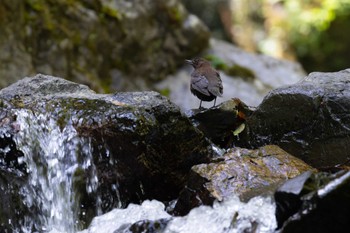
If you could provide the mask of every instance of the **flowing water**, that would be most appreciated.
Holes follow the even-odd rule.
[[[125,209],[114,209],[113,211],[97,217],[93,220],[91,226],[87,229],[79,233],[131,233],[125,227],[138,221],[147,219],[150,220],[169,219],[168,224],[162,232],[167,233],[240,233],[244,232],[271,233],[275,232],[277,225],[275,214],[275,206],[273,202],[270,198],[258,197],[253,198],[247,203],[241,202],[238,197],[232,196],[231,198],[220,203],[215,203],[213,207],[207,206],[202,206],[192,209],[188,215],[183,217],[173,217],[166,213],[164,204],[155,200],[149,201],[145,201],[140,205],[131,204]]]
[[[96,191],[98,182],[94,165],[92,161],[92,154],[91,143],[89,139],[78,137],[77,133],[70,119],[62,129],[53,118],[48,115],[35,115],[29,111],[21,110],[17,112],[17,122],[19,130],[14,139],[19,150],[23,151],[24,157],[18,162],[25,163],[29,178],[28,184],[21,188],[21,194],[25,197],[24,201],[27,206],[32,209],[38,209],[37,218],[33,219],[27,219],[22,225],[21,231],[26,232],[31,232],[33,228],[41,232],[77,232],[79,224],[77,216],[79,211],[78,200],[79,195],[74,190],[74,174],[79,170],[85,171],[89,169],[89,176],[87,182],[87,192],[92,192]]]
[[[27,218],[18,232],[30,232],[34,229],[39,232],[62,233],[73,233],[82,230],[78,220],[78,214],[80,210],[79,201],[79,195],[74,188],[74,181],[76,172],[89,170],[86,182],[86,192],[96,192],[98,181],[92,157],[91,139],[79,137],[70,119],[65,126],[60,127],[50,115],[35,115],[29,111],[21,110],[16,112],[17,118],[16,123],[19,130],[14,139],[19,150],[24,153],[19,162],[26,165],[29,180],[27,184],[20,189],[21,195],[25,197],[23,201],[28,208],[35,209],[35,217]],[[193,209],[186,217],[173,217],[166,213],[163,203],[155,200],[151,201],[146,201],[141,205],[131,204],[125,209],[115,209],[108,213],[94,218],[89,228],[80,232],[85,233],[112,233],[120,227],[145,219],[156,220],[161,218],[170,219],[164,232],[169,233],[201,232],[206,233],[219,232],[273,232],[276,227],[275,211],[275,204],[268,198],[258,197],[254,198],[247,203],[240,202],[236,196],[221,203],[216,203],[213,207],[203,206]]]

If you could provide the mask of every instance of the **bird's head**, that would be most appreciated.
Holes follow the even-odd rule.
[[[208,65],[210,66],[210,63],[206,60],[202,58],[195,58],[191,60],[185,60],[186,63],[192,65],[195,69],[203,66]]]

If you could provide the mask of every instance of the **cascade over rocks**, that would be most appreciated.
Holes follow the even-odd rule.
[[[213,153],[211,146],[202,133],[194,127],[186,117],[182,115],[178,107],[156,92],[148,92],[118,93],[111,95],[102,95],[96,94],[85,86],[81,85],[59,78],[39,74],[34,77],[28,77],[0,91],[0,121],[5,129],[0,140],[0,180],[8,179],[8,167],[13,170],[11,180],[19,179],[25,179],[26,174],[18,175],[23,165],[17,167],[16,163],[22,154],[16,148],[11,139],[13,135],[22,130],[16,123],[16,109],[25,109],[35,115],[47,114],[63,128],[70,121],[81,137],[91,139],[93,158],[96,167],[99,184],[97,193],[102,199],[101,207],[104,212],[118,206],[125,206],[131,202],[139,202],[146,199],[156,199],[166,201],[173,200],[183,187],[191,167],[196,164],[207,162]],[[89,196],[85,191],[86,175],[77,173],[75,185],[80,190],[81,200],[86,208],[95,208],[94,198]],[[17,182],[5,184],[1,181],[2,189],[11,190],[6,185],[16,187],[20,186]],[[11,218],[16,219],[13,215],[4,212],[2,220]],[[4,200],[13,198],[16,193],[9,193]],[[13,205],[11,209],[17,208]]]
[[[331,209],[334,216],[339,206],[340,214],[348,212],[341,206],[347,206],[347,201],[339,202],[333,198],[340,199],[346,197],[349,173],[328,174],[318,173],[313,167],[324,170],[347,169],[349,143],[350,115],[350,69],[335,73],[312,73],[301,82],[271,91],[254,111],[238,99],[229,100],[211,109],[197,111],[193,110],[186,116],[166,98],[155,92],[123,92],[112,94],[97,94],[87,87],[56,77],[41,75],[26,78],[0,91],[0,187],[2,191],[0,211],[0,227],[6,230],[17,229],[26,218],[35,218],[40,208],[26,204],[22,187],[28,185],[28,180],[33,173],[23,157],[29,156],[22,144],[18,144],[18,135],[34,124],[34,130],[54,131],[74,132],[91,151],[92,160],[86,160],[83,146],[74,153],[65,156],[76,156],[75,160],[90,162],[72,172],[74,196],[81,206],[79,217],[80,230],[87,226],[97,214],[98,207],[105,212],[117,207],[124,208],[130,203],[139,203],[147,199],[157,199],[167,205],[167,211],[177,215],[185,215],[194,207],[228,199],[238,194],[243,201],[252,200],[258,195],[272,195],[280,184],[306,171],[312,171],[296,179],[283,185],[275,195],[278,202],[276,214],[279,226],[287,232],[304,227],[308,218],[317,220],[319,212],[325,213],[324,209]],[[305,195],[306,190],[293,184],[307,184],[312,176],[325,176],[318,183],[317,190]],[[130,223],[122,228],[150,229],[159,223],[153,220]],[[47,144],[31,153],[33,161],[40,160]],[[86,189],[92,181],[89,175],[94,171],[98,180],[96,189]],[[304,216],[305,208],[312,207],[315,202],[320,205]],[[26,143],[35,146],[37,134]],[[346,227],[346,221],[341,221],[340,229]],[[55,122],[55,129],[51,128],[50,122]],[[169,227],[166,220],[163,227]],[[62,147],[68,141],[63,140]],[[34,225],[34,231],[40,229]],[[178,200],[174,207],[174,199]]]

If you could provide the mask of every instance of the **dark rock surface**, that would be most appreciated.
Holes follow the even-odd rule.
[[[125,206],[131,202],[139,202],[146,199],[156,199],[166,201],[174,199],[183,187],[191,167],[196,164],[207,162],[213,153],[211,146],[200,131],[193,127],[189,120],[181,114],[178,107],[165,98],[155,92],[118,93],[111,95],[97,95],[85,86],[70,82],[66,80],[50,76],[38,75],[31,78],[26,78],[0,91],[0,113],[3,129],[9,129],[2,132],[5,137],[0,138],[1,151],[0,170],[2,176],[7,176],[1,169],[12,169],[13,180],[18,177],[18,170],[23,169],[21,166],[17,167],[15,162],[21,155],[12,141],[13,134],[21,130],[16,124],[16,109],[24,109],[37,115],[46,114],[57,121],[62,128],[70,120],[81,137],[90,138],[93,150],[93,157],[97,172],[99,182],[98,193],[101,197],[103,211],[107,211],[121,204]],[[94,208],[93,198],[87,196],[84,185],[80,185],[82,198],[86,208]],[[119,195],[117,196],[113,186],[118,185]],[[80,175],[83,180],[78,181],[84,184],[84,175]],[[22,174],[22,179],[26,180],[26,174]],[[5,181],[9,181],[7,177]]]
[[[285,182],[282,186],[278,188],[274,195],[276,203],[276,216],[278,224],[278,228],[281,228],[282,224],[290,217],[296,213],[301,207],[302,203],[301,195],[303,194],[302,191],[305,185],[308,180],[312,175],[312,171],[307,171],[296,177]]]
[[[115,231],[115,233],[162,233],[171,219],[169,217],[168,219],[164,219],[154,220],[153,221],[149,220],[143,220],[136,222],[132,224],[128,224],[120,227],[120,228]]]
[[[73,81],[86,84],[96,91],[103,92],[131,89],[143,90],[149,88],[149,84],[164,77],[175,70],[178,66],[182,65],[183,59],[194,56],[208,46],[209,32],[205,25],[196,17],[188,13],[179,0],[169,1],[148,1],[134,0],[106,1],[102,0],[86,1],[71,1],[67,0],[57,1],[4,0],[0,2],[0,51],[0,89],[28,75],[42,73],[65,77]]]
[[[303,160],[312,166],[318,168],[333,166],[345,163],[349,160],[350,140],[350,69],[338,72],[330,73],[312,73],[302,81],[296,84],[276,89],[272,91],[267,95],[262,103],[252,115],[247,120],[247,144],[240,146],[257,148],[267,144],[276,144],[289,153]]]
[[[232,149],[221,158],[215,160],[208,164],[202,164],[193,166],[189,180],[186,186],[182,191],[173,213],[180,215],[186,215],[192,208],[203,204],[210,205],[216,200],[221,201],[233,195],[239,195],[243,200],[247,200],[252,197],[262,194],[272,194],[279,185],[286,180],[294,177],[305,171],[314,170],[302,161],[292,156],[276,146],[271,145],[260,148],[256,150],[251,150],[240,148],[236,148]]]
[[[246,119],[253,111],[239,99],[232,99],[227,101],[226,101],[217,106],[207,109],[202,110],[196,109],[191,110],[186,112],[187,116],[196,127],[203,132],[206,137],[216,144],[223,148],[229,148],[233,147],[235,141],[239,140],[239,133],[244,130],[245,125],[244,123]]]
[[[275,194],[275,198],[277,206],[276,213],[279,227],[283,226],[281,231],[286,233],[293,232],[318,232],[322,233],[335,232],[348,232],[350,225],[350,201],[349,197],[350,187],[350,172],[342,171],[335,174],[320,173],[314,174],[307,173],[286,182]]]

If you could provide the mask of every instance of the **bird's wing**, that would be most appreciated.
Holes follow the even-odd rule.
[[[205,95],[210,96],[210,93],[208,91],[208,87],[209,83],[207,79],[203,76],[199,74],[197,75],[192,76],[191,84],[191,88]]]
[[[217,72],[216,71],[217,80],[216,82],[212,82],[208,84],[208,91],[212,94],[216,96],[220,96],[221,97],[223,93],[223,87],[222,82],[220,76],[221,75]]]

